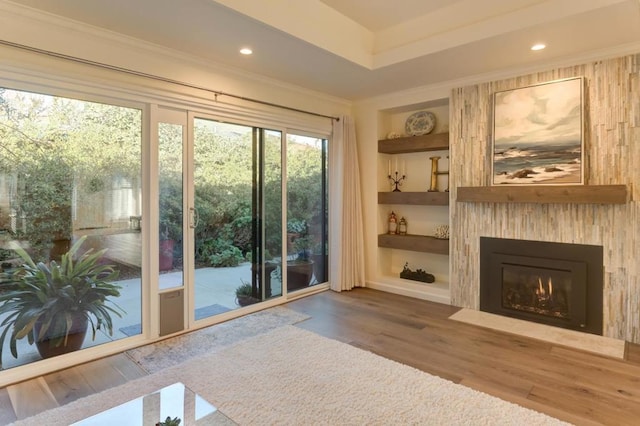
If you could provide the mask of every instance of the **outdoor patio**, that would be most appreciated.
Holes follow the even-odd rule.
[[[197,320],[238,308],[235,298],[235,290],[241,284],[241,280],[251,281],[251,264],[247,262],[236,267],[218,268],[200,268],[195,271],[195,283],[196,287],[195,314]],[[121,285],[120,296],[115,302],[127,313],[121,318],[113,315],[113,336],[109,336],[103,331],[97,332],[96,339],[92,340],[91,331],[87,333],[83,347],[89,347],[128,337],[140,333],[141,329],[141,280],[136,278],[117,281]],[[12,357],[9,347],[8,337],[3,347],[2,368],[6,369],[36,361],[41,359],[34,344],[29,346],[27,339],[19,340],[17,345],[18,359]],[[160,290],[180,286],[182,282],[182,271],[164,273],[160,275]],[[275,283],[275,288],[279,288],[279,284]]]

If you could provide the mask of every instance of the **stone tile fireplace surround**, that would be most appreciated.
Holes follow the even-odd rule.
[[[453,305],[479,310],[480,304],[480,238],[488,237],[603,246],[603,293],[602,334],[608,337],[640,343],[640,205],[640,190],[636,184],[640,182],[640,114],[640,54],[552,70],[515,78],[454,89],[450,101],[450,147],[451,228],[450,265],[451,301]],[[585,179],[587,185],[629,184],[630,201],[622,204],[522,203],[456,202],[457,188],[490,186],[492,93],[499,91],[575,76],[585,76]]]

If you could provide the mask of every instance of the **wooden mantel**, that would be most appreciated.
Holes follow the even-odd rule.
[[[506,185],[502,186],[462,187],[457,187],[457,202],[518,203],[528,203],[549,204],[553,203],[576,204],[623,204],[629,201],[629,193],[627,185],[578,185],[556,186],[539,185],[531,186],[517,186]]]

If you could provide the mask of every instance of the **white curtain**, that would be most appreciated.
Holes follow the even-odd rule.
[[[329,278],[331,289],[339,292],[365,286],[364,247],[359,170],[356,141],[355,125],[351,117],[342,116],[339,121],[333,121],[333,136],[329,148],[330,167],[329,186],[329,227],[330,231]]]

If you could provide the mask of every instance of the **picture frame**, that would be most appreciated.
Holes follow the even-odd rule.
[[[493,93],[493,125],[491,173],[491,185],[584,185],[584,77],[574,77]]]

